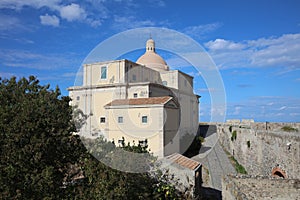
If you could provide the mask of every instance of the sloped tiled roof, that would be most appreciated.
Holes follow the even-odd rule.
[[[170,100],[173,98],[169,96],[164,96],[162,97],[158,97],[142,98],[124,99],[120,99],[114,100],[111,102],[105,105],[106,106],[124,105],[147,105],[156,104],[160,104],[164,105],[165,104]]]
[[[193,170],[197,169],[201,163],[184,156],[178,153],[173,153],[175,154],[172,154],[166,157],[169,160],[176,163],[181,166]]]

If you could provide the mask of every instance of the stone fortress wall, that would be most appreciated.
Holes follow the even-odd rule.
[[[239,163],[245,167],[248,175],[230,175],[223,177],[222,184],[222,199],[295,199],[299,199],[300,183],[300,123],[254,123],[253,120],[231,120],[224,123],[220,123],[216,124],[219,141],[225,150],[229,152]],[[284,131],[282,127],[291,127],[299,131]]]
[[[248,173],[248,174],[255,175],[271,176],[275,174],[283,175],[285,178],[300,179],[300,170],[299,166],[300,162],[300,123],[255,123],[250,120],[243,120],[240,122],[236,120],[232,121],[228,121],[224,123],[217,124],[217,131],[220,142],[224,149],[234,156],[239,163],[244,166]],[[288,132],[281,129],[286,126],[294,128],[299,130],[296,132]]]
[[[222,184],[223,185],[222,192],[222,200],[232,200],[236,199],[243,200],[253,200],[251,199],[260,200],[275,200],[273,199],[282,200],[295,200],[300,199],[299,195],[300,185],[300,179],[280,179],[272,178],[261,176],[237,176],[229,175],[224,178]]]

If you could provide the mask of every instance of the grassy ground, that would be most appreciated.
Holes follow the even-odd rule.
[[[247,172],[245,168],[240,164],[238,162],[230,153],[223,148],[229,159],[231,163],[234,167],[237,172],[238,173],[243,174],[247,174]]]

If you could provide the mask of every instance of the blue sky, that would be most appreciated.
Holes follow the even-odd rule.
[[[43,84],[50,83],[53,88],[58,85],[64,95],[68,94],[66,88],[73,85],[76,73],[82,62],[91,50],[101,42],[111,36],[125,30],[142,27],[163,27],[181,32],[191,37],[204,47],[216,64],[222,76],[226,92],[227,102],[226,119],[233,119],[252,118],[258,121],[277,121],[300,122],[300,1],[296,0],[250,1],[216,1],[142,0],[88,0],[84,1],[66,0],[0,0],[0,76],[8,78],[13,75],[19,77],[33,75],[37,76]],[[201,121],[210,121],[211,112],[219,112],[210,108],[210,95],[218,88],[209,88],[201,81],[201,77],[195,77],[195,91],[202,96],[200,112]],[[188,73],[187,68],[180,69]],[[146,35],[145,42],[150,37]]]

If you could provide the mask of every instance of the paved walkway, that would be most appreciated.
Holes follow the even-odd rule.
[[[227,155],[226,154],[219,143],[217,133],[213,133],[209,130],[205,138],[205,142],[204,142],[202,147],[201,147],[199,155],[192,157],[192,159],[200,162],[205,166],[208,168],[212,185],[211,187],[217,190],[221,191],[222,189],[221,180],[222,182],[222,176],[228,174],[232,174],[236,173],[235,169],[234,168],[230,162]],[[212,131],[216,131],[213,128]]]

